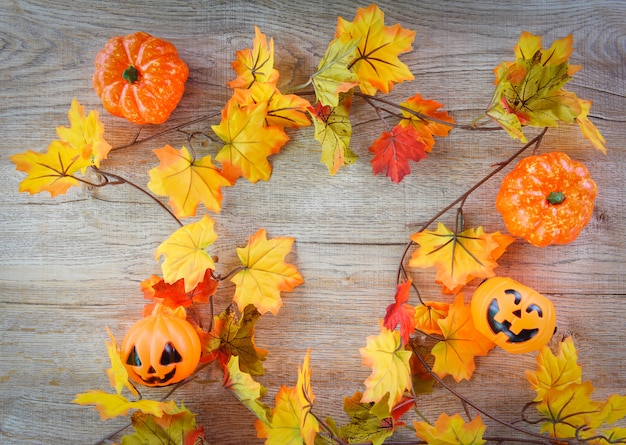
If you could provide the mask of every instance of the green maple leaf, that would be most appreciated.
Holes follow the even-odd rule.
[[[264,403],[258,400],[266,394],[266,388],[257,382],[253,380],[250,374],[241,371],[240,366],[240,358],[232,355],[225,368],[223,387],[227,389],[260,420],[266,424],[270,423],[269,417],[270,413],[270,408]]]
[[[556,127],[559,122],[573,123],[575,118],[582,112],[579,100],[576,95],[561,89],[572,77],[568,74],[569,62],[564,62],[556,65],[542,63],[540,51],[531,59],[521,59],[506,68],[498,83],[486,114],[493,119],[500,125],[513,137],[526,141],[521,126],[550,127]]]
[[[343,166],[355,163],[357,156],[349,147],[352,131],[351,123],[349,117],[352,95],[345,93],[340,95],[339,105],[337,107],[323,106],[319,103],[315,109],[310,110],[312,115],[315,128],[314,138],[321,143],[322,149],[321,161],[326,165],[331,175],[334,175]]]
[[[221,343],[220,348],[220,352],[228,357],[233,355],[239,357],[239,366],[242,372],[248,373],[252,375],[264,375],[264,370],[262,362],[266,359],[267,351],[256,347],[254,339],[254,328],[256,323],[261,315],[253,305],[248,305],[244,310],[242,317],[238,320],[231,305],[221,314],[215,318],[214,329],[210,335],[220,338]]]
[[[195,415],[188,410],[183,405],[179,408],[171,401],[170,410],[159,417],[150,414],[146,414],[139,412],[134,413],[131,418],[132,424],[135,430],[133,434],[124,436],[121,441],[121,445],[185,445],[203,437],[202,428],[197,428],[196,424]]]
[[[344,398],[344,410],[349,416],[351,420],[348,424],[342,426],[339,430],[340,437],[344,438],[350,443],[359,443],[370,442],[374,445],[379,445],[384,443],[385,439],[393,435],[394,429],[388,404],[389,394],[375,404],[360,402],[362,395],[360,392],[356,392],[353,396]]]
[[[350,39],[348,35],[344,34],[330,42],[329,46],[319,64],[316,72],[312,75],[310,80],[313,84],[315,91],[317,100],[324,106],[338,107],[339,103],[339,93],[346,92],[359,84],[358,76],[353,72],[348,69],[349,64],[355,57],[357,47],[359,43],[358,39]]]

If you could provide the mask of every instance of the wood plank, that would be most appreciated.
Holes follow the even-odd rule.
[[[337,15],[352,20],[356,8],[353,2],[232,1],[121,2],[12,0],[0,4],[0,226],[0,443],[91,444],[125,422],[116,420],[101,422],[96,411],[70,404],[76,392],[108,388],[105,324],[121,339],[126,329],[139,318],[144,301],[138,283],[161,269],[153,257],[154,250],[178,225],[150,200],[130,187],[76,188],[56,199],[17,193],[22,175],[9,160],[11,153],[45,149],[59,125],[67,125],[66,113],[74,96],[88,109],[99,109],[111,144],[121,146],[136,137],[136,127],[105,113],[91,86],[93,59],[108,38],[142,29],[173,41],[192,70],[184,98],[168,124],[141,130],[140,139],[207,115],[215,116],[189,128],[209,132],[230,93],[225,83],[234,77],[230,65],[236,50],[250,46],[256,24],[276,42],[276,61],[283,89],[304,82],[315,69],[336,26]],[[224,211],[214,216],[219,238],[212,250],[222,272],[236,265],[235,247],[243,245],[258,228],[265,227],[269,236],[295,236],[293,257],[306,283],[285,296],[282,312],[259,320],[256,344],[270,351],[260,382],[268,388],[267,402],[271,404],[281,384],[293,385],[305,352],[310,347],[317,414],[343,420],[342,399],[360,389],[370,370],[362,365],[359,352],[367,336],[378,333],[378,320],[393,299],[398,262],[411,234],[521,145],[503,134],[456,131],[438,142],[427,160],[412,165],[412,173],[399,185],[371,173],[369,146],[384,128],[365,102],[355,99],[353,147],[361,159],[332,177],[319,161],[320,152],[311,127],[289,132],[292,141],[273,160],[272,180],[253,184],[242,181],[224,191]],[[493,66],[513,57],[512,49],[523,29],[543,36],[545,45],[572,32],[574,39],[573,63],[584,66],[567,88],[593,103],[591,117],[607,140],[608,155],[595,151],[573,126],[550,130],[540,150],[563,150],[586,164],[600,188],[592,221],[573,244],[539,249],[517,240],[499,262],[498,274],[516,278],[553,299],[558,312],[558,335],[573,334],[586,378],[593,382],[599,398],[626,388],[626,336],[624,328],[626,213],[623,204],[626,122],[625,3],[612,1],[528,2],[463,1],[424,2],[380,1],[388,24],[398,23],[417,32],[413,51],[402,57],[416,77],[414,82],[397,85],[389,99],[399,102],[416,92],[443,103],[459,122],[467,123],[484,111],[493,90]],[[521,372],[534,366],[534,354],[511,356],[499,350],[479,359],[476,375],[457,389],[509,421],[519,416],[520,407],[533,398]],[[251,414],[221,388],[219,374],[213,370],[174,394],[198,415],[211,444],[258,443]],[[103,166],[145,186],[148,170],[157,165],[152,150],[167,143],[177,146],[188,143],[184,134],[173,132],[116,153]],[[464,210],[468,225],[483,225],[487,231],[505,230],[493,203],[500,175],[470,197]],[[428,419],[463,409],[439,387],[432,395],[424,396],[419,408]],[[433,282],[434,270],[410,271],[426,298],[450,301]],[[232,296],[233,286],[227,283],[216,294],[216,307],[223,307]],[[505,434],[504,430],[488,422],[490,435]],[[447,213],[441,220],[451,225],[455,215]],[[408,431],[398,438],[411,439]]]

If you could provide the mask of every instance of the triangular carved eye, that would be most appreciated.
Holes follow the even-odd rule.
[[[136,348],[134,345],[130,353],[127,358],[126,363],[126,364],[134,366],[140,367],[142,363],[137,353]]]
[[[165,346],[160,360],[160,364],[165,366],[174,363],[178,363],[182,361],[182,357],[171,342],[167,342]]]

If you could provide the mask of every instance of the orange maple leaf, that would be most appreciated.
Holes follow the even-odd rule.
[[[252,49],[249,48],[236,51],[236,60],[232,62],[233,69],[238,74],[237,78],[227,83],[230,88],[249,88],[256,82],[265,82],[275,84],[279,77],[279,72],[274,67],[274,42],[272,37],[268,44],[266,35],[261,32],[259,28],[255,26],[255,36]]]
[[[160,164],[149,171],[150,180],[147,187],[157,195],[170,197],[169,204],[177,217],[186,217],[195,216],[198,205],[201,201],[208,209],[219,213],[221,209],[222,195],[220,187],[231,185],[230,181],[224,177],[219,169],[212,164],[211,156],[206,156],[198,160],[189,151],[184,145],[179,151],[169,145],[153,150],[159,159]]]
[[[361,402],[379,402],[388,392],[389,396],[388,402],[389,412],[401,400],[405,390],[410,390],[412,386],[411,379],[410,359],[413,352],[404,349],[402,343],[399,332],[390,330],[385,327],[382,320],[380,320],[380,334],[366,337],[366,347],[359,349],[363,364],[372,368],[372,372],[364,382],[366,389],[363,394]]]
[[[165,257],[162,267],[163,275],[166,282],[171,284],[184,278],[184,292],[190,292],[203,280],[208,269],[215,270],[215,265],[213,260],[206,250],[218,237],[213,228],[215,222],[206,214],[201,220],[186,225],[176,231],[162,243],[158,246],[155,252],[155,258],[157,262],[161,256]]]
[[[428,117],[432,117],[438,121],[431,120],[418,117],[405,110],[402,111],[403,117],[399,125],[404,126],[410,126],[414,128],[418,134],[422,142],[426,144],[425,152],[431,152],[435,142],[433,135],[442,137],[447,136],[450,131],[453,127],[440,121],[454,123],[454,119],[445,111],[441,111],[442,104],[433,100],[424,100],[420,94],[416,94],[399,105],[406,108]]]
[[[412,280],[410,279],[398,285],[396,293],[394,298],[395,302],[389,305],[387,308],[383,323],[386,328],[393,331],[399,323],[403,344],[407,344],[410,339],[410,335],[414,332],[415,326],[415,308],[407,303],[411,291]]]
[[[268,241],[265,229],[260,229],[250,238],[246,247],[236,249],[243,268],[230,279],[237,286],[233,299],[238,305],[240,312],[249,304],[253,304],[262,315],[268,311],[276,315],[283,303],[280,295],[281,291],[291,292],[294,287],[303,283],[303,279],[295,266],[284,262],[285,256],[290,253],[295,238],[287,237],[277,237]]]
[[[379,90],[388,94],[396,83],[415,78],[407,66],[398,59],[398,55],[411,50],[415,32],[404,29],[398,24],[391,26],[384,26],[384,14],[374,2],[369,7],[358,9],[353,22],[349,22],[339,16],[335,38],[347,33],[351,40],[359,40],[356,58],[348,65],[357,75],[360,82],[359,87],[364,94],[373,95]]]
[[[502,254],[504,248],[514,241],[513,237],[496,232],[491,234],[485,233],[481,227],[468,229],[460,233],[456,233],[446,228],[444,224],[439,223],[436,231],[425,230],[412,235],[410,239],[420,245],[419,249],[413,253],[408,266],[424,268],[433,266],[437,268],[436,281],[448,289],[457,290],[475,278],[487,278],[495,275],[493,270],[497,265],[495,259]]]
[[[407,126],[395,125],[390,133],[385,131],[372,145],[368,150],[375,154],[371,161],[374,175],[384,172],[394,182],[398,183],[402,181],[404,177],[410,173],[409,160],[417,162],[427,157],[426,153],[427,145],[421,140],[420,135],[412,126]]]
[[[474,327],[471,312],[470,305],[464,306],[463,294],[458,294],[449,309],[447,317],[438,321],[444,340],[439,342],[432,348],[431,353],[436,358],[432,370],[441,378],[450,375],[458,382],[464,379],[469,380],[475,368],[474,357],[486,355],[495,345]]]
[[[414,320],[415,329],[417,329],[427,334],[443,335],[438,321],[447,317],[449,309],[449,303],[439,302],[425,302],[424,304],[415,307]]]
[[[439,445],[443,444],[452,445],[481,445],[487,442],[482,438],[486,428],[479,414],[471,422],[466,423],[460,415],[456,414],[449,416],[445,413],[441,413],[438,419],[432,427],[428,422],[420,421],[415,421],[414,424],[417,437],[426,441],[428,445]]]
[[[290,139],[282,129],[276,126],[265,126],[265,120],[267,115],[268,103],[264,102],[243,107],[231,99],[223,110],[221,124],[211,126],[216,135],[226,143],[214,159],[222,163],[222,172],[233,184],[240,175],[254,183],[260,180],[269,180],[271,173],[271,166],[267,158],[271,155],[279,152],[281,147]]]

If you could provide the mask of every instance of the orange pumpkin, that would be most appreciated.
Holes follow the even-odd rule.
[[[508,230],[512,235],[522,237],[535,246],[546,246],[552,244],[565,244],[574,240],[588,223],[592,216],[597,189],[595,182],[590,178],[588,170],[582,163],[572,160],[563,152],[551,152],[540,155],[529,156],[521,160],[516,166],[503,180],[496,198],[496,208],[501,214]]]
[[[133,381],[148,386],[166,386],[180,381],[191,375],[199,363],[201,352],[201,344],[198,334],[194,328],[185,318],[184,308],[168,313],[162,305],[157,305],[151,315],[140,320],[131,327],[126,334],[121,346],[121,356],[130,377]]]
[[[93,86],[107,111],[116,116],[123,117],[136,124],[144,124],[148,123],[159,124],[167,120],[180,101],[189,72],[187,65],[180,58],[174,45],[164,40],[156,38],[144,32],[138,32],[124,37],[112,37],[97,55],[95,61],[95,71],[93,77]]]
[[[493,277],[480,284],[472,297],[471,306],[472,317],[476,328],[500,347],[511,353],[522,353],[534,351],[546,345],[554,334],[556,323],[556,314],[555,309],[551,301],[534,290],[506,277]]]

